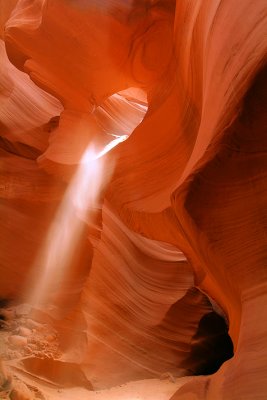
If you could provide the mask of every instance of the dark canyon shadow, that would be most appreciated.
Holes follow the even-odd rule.
[[[183,367],[189,368],[193,375],[207,375],[215,373],[225,361],[233,357],[233,344],[228,332],[228,327],[223,317],[214,312],[210,312],[201,318],[196,334],[192,337],[192,346],[190,354],[188,358],[184,363]]]

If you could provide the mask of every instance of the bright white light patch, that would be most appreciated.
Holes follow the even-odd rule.
[[[44,245],[34,266],[35,282],[33,287],[30,291],[29,298],[29,303],[35,306],[49,302],[49,297],[56,293],[67,273],[73,259],[79,240],[80,240],[85,221],[90,223],[91,212],[99,207],[99,197],[103,188],[107,183],[111,175],[113,165],[106,165],[103,156],[118,144],[127,139],[127,136],[121,136],[112,141],[101,151],[97,153],[93,146],[89,146],[84,153],[76,172],[66,192],[53,222],[50,228]]]

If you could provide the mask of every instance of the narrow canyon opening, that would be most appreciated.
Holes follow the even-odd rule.
[[[267,259],[266,235],[267,229],[267,68],[267,12],[266,1],[185,0],[0,0],[0,400],[252,400],[265,400],[267,391],[266,371]]]
[[[192,339],[192,347],[188,362],[193,366],[194,375],[210,375],[216,372],[224,362],[233,357],[233,344],[228,332],[228,327],[224,318],[215,312],[210,312],[202,317],[200,321],[196,332]],[[196,365],[194,369],[194,364]]]

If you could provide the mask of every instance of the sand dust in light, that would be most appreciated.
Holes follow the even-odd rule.
[[[56,292],[59,288],[72,260],[84,226],[84,221],[90,222],[90,211],[98,206],[99,196],[102,189],[107,183],[111,175],[114,164],[105,165],[104,157],[103,156],[118,144],[127,139],[128,136],[120,136],[113,140],[101,151],[97,153],[94,149],[93,145],[88,146],[81,159],[80,163],[74,176],[67,189],[63,199],[49,230],[44,244],[41,249],[33,267],[34,281],[28,291],[28,303],[36,307],[49,303],[51,294]]]

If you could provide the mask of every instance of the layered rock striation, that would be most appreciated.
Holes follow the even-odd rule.
[[[0,292],[3,320],[7,320],[7,303],[13,309],[19,302],[26,302],[29,287],[38,285],[41,249],[53,239],[50,232],[79,168],[85,150],[89,148],[97,155],[90,169],[101,167],[98,175],[92,173],[87,184],[89,192],[98,189],[97,196],[86,205],[86,209],[73,214],[73,220],[62,234],[71,233],[79,220],[79,236],[68,260],[68,269],[51,293],[50,304],[30,307],[27,317],[45,324],[57,333],[59,351],[44,357],[32,350],[22,350],[11,360],[12,367],[37,379],[44,394],[54,399],[63,398],[46,386],[47,382],[62,387],[84,387],[84,392],[69,392],[69,399],[89,395],[86,391],[105,389],[131,381],[144,380],[157,379],[153,399],[215,400],[265,399],[267,391],[266,314],[267,281],[266,258],[266,175],[267,83],[266,62],[267,6],[264,0],[233,2],[222,0],[207,1],[171,0],[118,1],[72,0],[0,1],[1,19],[0,62],[0,197],[1,219]],[[66,250],[62,247],[56,253],[50,272],[53,277]],[[5,324],[4,330],[13,329],[29,321],[20,316],[17,320]],[[174,381],[170,390],[164,386],[166,378]],[[142,399],[148,398],[144,388]],[[95,185],[96,176],[102,185]]]

